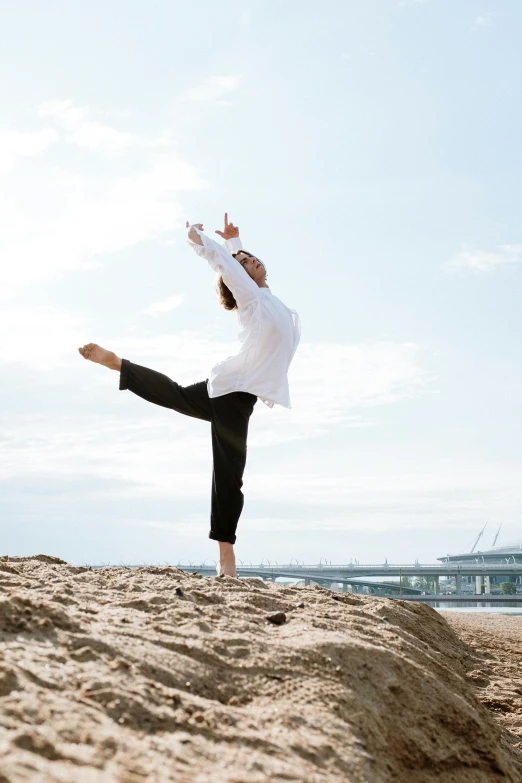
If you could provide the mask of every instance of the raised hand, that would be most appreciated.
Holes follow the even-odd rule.
[[[202,231],[204,230],[203,225],[204,224],[198,223],[196,224],[191,224],[194,226],[199,230]],[[189,222],[187,220],[186,222],[186,228],[188,229],[190,226]]]
[[[216,233],[226,240],[239,237],[239,228],[228,222],[228,213],[225,213],[224,218],[224,231],[216,230],[215,233]]]

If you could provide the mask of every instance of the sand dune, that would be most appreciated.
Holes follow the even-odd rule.
[[[336,594],[321,588],[284,587],[252,579],[210,578],[189,575],[173,567],[107,568],[96,570],[71,566],[53,557],[0,559],[0,783],[64,781],[84,782],[279,783],[291,781],[361,783],[481,783],[522,781],[522,757],[515,734],[502,727],[485,704],[487,664],[482,651],[468,647],[437,612],[424,605],[374,597]]]

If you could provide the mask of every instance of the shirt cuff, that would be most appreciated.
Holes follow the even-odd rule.
[[[239,237],[237,237],[226,240],[224,244],[225,249],[231,254],[236,253],[243,249],[242,243]]]

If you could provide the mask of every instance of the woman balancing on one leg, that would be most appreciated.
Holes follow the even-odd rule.
[[[229,222],[226,213],[224,231],[215,231],[226,240],[224,246],[204,235],[202,224],[187,225],[189,244],[218,273],[216,287],[221,305],[228,310],[237,310],[241,329],[239,335],[241,346],[239,352],[214,366],[207,380],[184,387],[160,373],[118,357],[112,352],[90,342],[78,350],[84,358],[120,372],[119,390],[128,389],[150,402],[211,423],[213,459],[210,529],[209,537],[219,542],[220,554],[219,573],[236,577],[234,547],[237,526],[245,498],[241,490],[246,461],[248,424],[258,397],[271,409],[275,404],[291,408],[287,373],[300,339],[300,320],[298,314],[284,305],[271,291],[266,282],[266,268],[260,260],[242,248],[238,228]]]

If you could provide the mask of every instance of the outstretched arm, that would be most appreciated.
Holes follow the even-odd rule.
[[[232,223],[228,223],[228,213],[225,213],[224,218],[224,231],[216,230],[215,233],[216,233],[225,239],[224,247],[232,254],[238,252],[243,248],[241,240],[239,238],[239,228]]]
[[[239,228],[232,223],[228,223],[228,213],[225,213],[224,218],[224,231],[216,230],[215,233],[216,233],[225,239],[224,247],[232,254],[242,249],[242,243],[239,237]],[[188,234],[190,240],[195,243],[201,245],[202,242],[194,228],[198,228],[202,232],[204,226],[200,223],[190,227]],[[189,228],[189,224],[187,220],[186,227]]]
[[[237,260],[230,254],[242,248],[238,247],[229,250],[205,235],[201,223],[190,226],[188,234],[189,243],[198,254],[206,259],[212,268],[222,275],[223,280],[234,296],[239,307],[246,307],[259,298],[259,287]],[[239,237],[231,237],[227,240],[227,244],[239,242]]]
[[[195,224],[189,227],[188,220],[185,227],[189,229],[188,236],[191,242],[201,245],[204,245],[200,238],[198,234],[195,230],[195,228],[200,229],[198,230],[203,231],[203,224]]]

